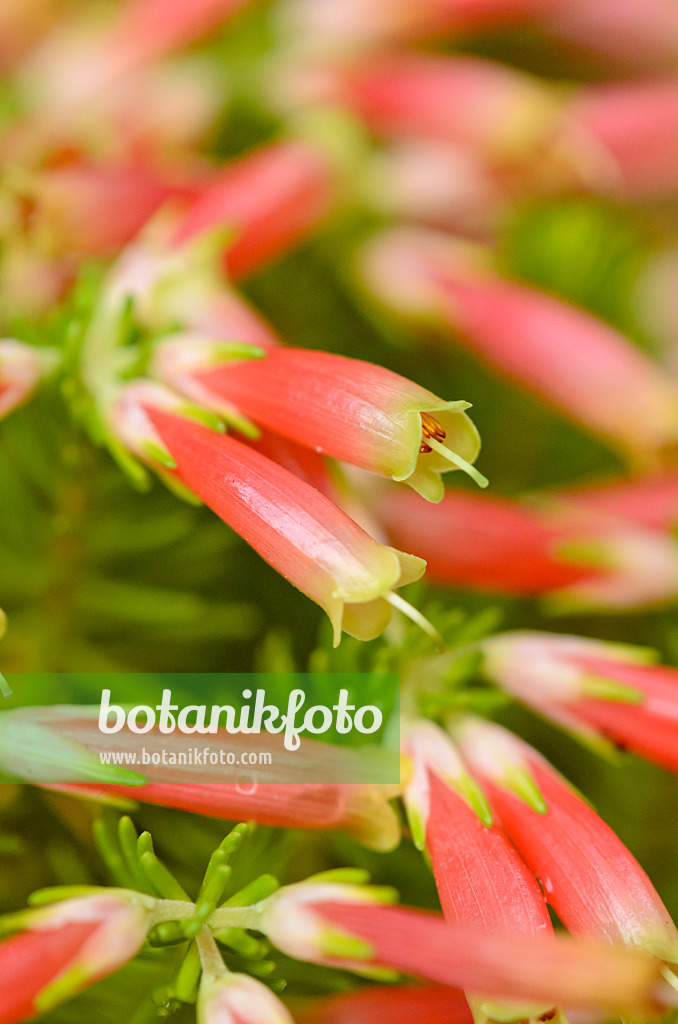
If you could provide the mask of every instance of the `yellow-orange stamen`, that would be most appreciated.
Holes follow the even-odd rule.
[[[433,438],[434,440],[441,441],[446,437],[446,432],[438,421],[432,416],[424,411],[420,413],[422,425],[422,442],[419,449],[420,454],[430,453],[433,449],[425,442],[427,438]]]

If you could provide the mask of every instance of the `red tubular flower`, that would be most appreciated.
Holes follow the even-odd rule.
[[[184,244],[201,233],[219,226],[232,227],[234,236],[224,256],[226,267],[232,276],[241,277],[252,272],[291,247],[314,230],[329,212],[336,195],[335,173],[328,158],[320,149],[303,142],[292,141],[270,144],[226,166],[188,210],[173,240],[175,244]]]
[[[429,855],[445,919],[482,927],[490,933],[540,935],[551,934],[553,929],[544,898],[538,883],[493,817],[482,791],[468,774],[455,747],[443,731],[426,720],[405,724],[403,749],[413,760],[414,774],[403,795],[415,842],[425,847]],[[469,994],[469,1001],[476,1021],[523,1019],[527,1015],[525,1005],[494,1007],[481,996]],[[549,1004],[530,1011],[529,1017],[555,1014],[556,1008]]]
[[[678,771],[678,670],[647,664],[647,652],[642,649],[565,635],[533,632],[519,632],[499,635],[484,642],[485,670],[489,677],[514,696],[565,727],[587,735],[605,737],[674,771]]]
[[[42,349],[11,339],[0,339],[0,419],[25,402],[30,396],[46,371],[52,367],[54,354],[51,349]]]
[[[486,271],[473,270],[466,251],[445,236],[431,232],[393,231],[371,242],[365,259],[367,281],[383,300],[403,313],[437,321],[443,330],[451,330],[471,350],[503,374],[545,400],[634,459],[652,464],[675,447],[678,436],[678,387],[624,337],[589,314],[534,289],[504,281]]]
[[[399,984],[391,986],[371,986],[346,994],[326,998],[316,1002],[310,1009],[296,1014],[297,1024],[392,1024],[396,1021],[400,1024],[472,1024],[473,1019],[463,992],[446,986]]]
[[[448,490],[439,506],[422,506],[407,493],[385,492],[376,495],[376,513],[392,542],[427,559],[428,578],[447,584],[521,595],[544,596],[553,612],[578,609],[597,610],[622,610],[659,604],[674,599],[678,590],[678,551],[671,536],[611,516],[591,513],[572,504],[531,505],[485,495],[481,496]]]
[[[494,933],[542,935],[553,931],[543,895],[535,878],[518,855],[499,825],[495,821],[481,790],[469,775],[451,740],[433,723],[422,721],[406,725],[402,749],[413,759],[414,775],[405,791],[404,798],[415,839],[429,854],[444,915],[447,920],[477,924]]]
[[[384,966],[440,983],[484,993],[491,997],[631,1013],[641,1009],[646,1013],[656,998],[658,963],[635,952],[550,936],[499,935],[465,925],[447,923],[438,915],[412,909],[381,905],[380,898],[356,886],[311,881],[281,889],[263,905],[260,927],[275,945],[295,958],[356,970]],[[218,924],[219,910],[212,918]]]
[[[227,365],[201,373],[197,380],[212,409],[225,400],[257,423],[324,454],[399,481],[405,481],[430,501],[440,501],[444,491],[440,473],[461,467],[483,485],[487,481],[470,466],[478,453],[480,444],[477,432],[465,412],[469,404],[462,401],[447,402],[387,369],[377,365],[324,352],[287,348],[271,349],[264,358]]]
[[[469,769],[483,782],[505,830],[527,864],[541,881],[545,896],[565,926],[576,935],[592,936],[646,950],[673,963],[678,959],[678,932],[649,878],[627,848],[600,817],[538,753],[503,728],[476,719],[462,723],[456,734]]]
[[[394,52],[359,63],[309,69],[307,90],[302,79],[300,88],[313,98],[333,101],[349,107],[367,122],[370,128],[386,136],[427,138],[465,147],[500,162],[524,160],[549,138],[555,126],[560,103],[547,87],[528,75],[479,57],[418,55]]]
[[[119,968],[136,954],[145,940],[147,929],[146,912],[127,897],[111,892],[84,898],[73,899],[39,911],[27,912],[22,933],[0,944],[0,1024],[13,1024],[45,1011]]]
[[[54,785],[47,788],[95,799],[124,796],[150,804],[227,820],[250,820],[267,826],[318,831],[343,830],[367,847],[384,852],[392,850],[400,842],[400,824],[388,800],[394,789],[388,786],[272,783],[247,785],[186,782],[175,784],[152,780],[148,785],[139,787],[76,785]],[[153,779],[154,773],[151,765],[147,775]]]
[[[125,390],[113,415],[122,438],[136,451],[165,465],[184,484],[244,538],[272,566],[326,611],[333,626],[335,646],[340,642],[342,629],[363,640],[379,635],[391,619],[391,605],[401,606],[402,602],[391,590],[421,577],[426,566],[422,560],[377,543],[324,496],[285,469],[244,445],[181,417],[181,401],[142,382]],[[152,437],[150,450],[142,439]]]

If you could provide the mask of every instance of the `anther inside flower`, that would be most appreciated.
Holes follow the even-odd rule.
[[[425,441],[431,438],[441,442],[446,438],[446,432],[440,424],[434,417],[427,413],[421,413],[422,429],[422,442],[419,449],[420,454],[430,453],[433,449]]]

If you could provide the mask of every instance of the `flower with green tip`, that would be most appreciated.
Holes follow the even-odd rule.
[[[430,501],[441,501],[444,491],[441,474],[453,469],[463,469],[482,487],[488,482],[472,465],[481,449],[477,430],[466,414],[469,402],[445,400],[382,366],[325,352],[281,347],[270,349],[262,359],[229,363],[200,373],[195,377],[203,395],[208,394],[210,407],[217,410],[225,401],[253,421],[324,454],[397,481],[404,481]]]
[[[646,951],[669,962],[678,964],[678,932],[667,910],[644,870],[608,825],[553,767],[535,750],[503,727],[470,717],[459,723],[454,733],[469,769],[482,781],[504,829],[523,859],[541,881],[546,899],[566,927],[575,935],[597,937]]]
[[[21,932],[0,944],[0,1024],[14,1024],[49,1009],[121,967],[139,951],[146,937],[148,927],[147,912],[132,894],[115,891],[70,900],[42,909],[25,912],[20,922]]]
[[[413,775],[403,796],[416,844],[426,849],[430,859],[445,920],[476,924],[494,933],[538,935],[553,933],[553,929],[544,898],[536,878],[521,858],[493,815],[481,788],[470,775],[451,739],[436,725],[424,720],[405,723],[403,748],[413,761]],[[477,1024],[492,1020],[510,1021],[555,1014],[556,1008],[551,1004],[534,1007],[491,1002],[476,993],[466,993]]]
[[[509,693],[543,715],[594,744],[605,746],[606,741],[631,750],[673,771],[678,771],[678,673],[676,669],[650,664],[646,649],[569,635],[525,631],[500,634],[483,642],[484,669],[487,676]]]

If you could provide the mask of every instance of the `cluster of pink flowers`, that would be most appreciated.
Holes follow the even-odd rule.
[[[149,468],[174,491],[209,507],[274,569],[328,614],[335,648],[345,633],[365,642],[383,635],[397,609],[439,640],[435,627],[397,592],[425,575],[436,584],[537,600],[547,612],[617,613],[666,605],[678,599],[678,380],[618,330],[572,304],[502,274],[495,243],[517,199],[579,193],[624,203],[669,199],[678,193],[678,77],[678,8],[669,0],[287,0],[278,12],[279,52],[261,75],[260,97],[285,125],[280,136],[218,166],[203,155],[204,137],[216,118],[222,84],[213,66],[179,55],[236,16],[246,0],[123,0],[98,20],[59,17],[57,0],[7,0],[0,11],[0,58],[21,111],[2,136],[0,298],[16,322],[66,301],[90,258],[103,266],[101,283],[75,354],[12,337],[0,339],[0,418],[15,413],[52,374],[76,380],[90,433],[138,480]],[[342,830],[376,852],[389,853],[406,833],[432,866],[442,914],[401,906],[359,874],[317,876],[241,902],[222,901],[216,857],[195,903],[171,880],[175,898],[119,888],[80,893],[0,920],[0,1022],[14,1024],[48,1010],[132,960],[160,928],[168,943],[189,943],[197,966],[193,995],[200,1024],[289,1024],[287,1006],[261,980],[227,970],[221,949],[252,931],[291,958],[402,983],[366,987],[298,1010],[304,1024],[401,1021],[470,1023],[650,1018],[675,1005],[678,931],[646,872],[602,818],[538,752],[504,727],[469,714],[429,721],[415,710],[423,675],[432,688],[466,650],[404,662],[401,785],[280,784],[274,776],[245,790],[227,776],[217,786],[193,769],[181,784],[155,765],[141,776],[99,765],[96,721],[78,708],[0,713],[0,768],[30,782],[37,764],[49,764],[45,787],[78,797],[125,798],[217,818],[305,830]],[[510,497],[446,486],[449,471],[461,471],[483,490],[489,482],[476,466],[481,441],[463,395],[438,395],[383,366],[282,339],[240,292],[240,282],[332,223],[350,202],[389,222],[361,238],[355,250],[353,286],[380,316],[392,317],[445,358],[457,346],[612,450],[630,476]],[[678,769],[678,669],[656,665],[641,648],[559,633],[510,630],[470,643],[484,681],[602,752],[626,749],[676,773]],[[643,79],[565,88],[483,58],[430,52],[436,40],[517,24],[592,53],[604,68],[652,69]],[[142,343],[121,342],[129,318]],[[406,829],[393,804],[404,802]],[[554,930],[551,911],[570,935]]]

